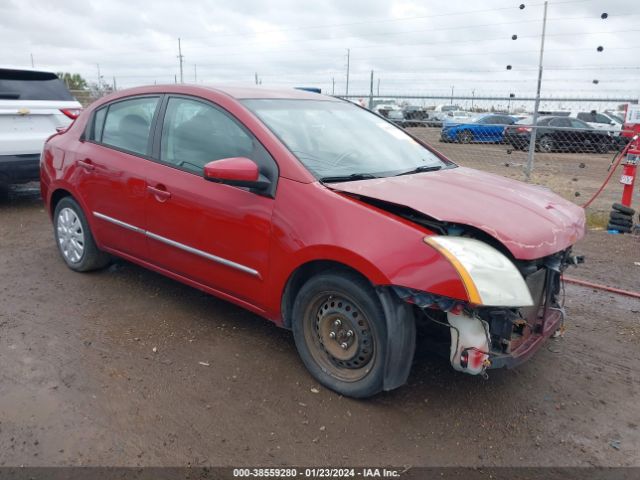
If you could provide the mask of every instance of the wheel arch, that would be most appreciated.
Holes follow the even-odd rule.
[[[335,270],[340,270],[354,273],[373,285],[370,279],[357,269],[345,263],[339,261],[328,259],[316,259],[305,262],[294,269],[286,281],[281,298],[281,309],[282,325],[284,328],[291,329],[291,319],[294,302],[297,295],[303,285],[312,277],[326,271]]]
[[[53,217],[53,214],[57,205],[63,198],[67,197],[71,197],[77,200],[70,191],[64,188],[57,188],[52,192],[48,203],[49,208],[49,212],[50,217]]]

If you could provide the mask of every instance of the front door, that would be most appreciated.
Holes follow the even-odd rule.
[[[261,172],[273,181],[277,181],[277,168],[274,161],[258,141],[228,113],[208,102],[190,97],[173,96],[168,98],[156,135],[161,135],[156,154],[159,160],[148,172],[146,210],[150,254],[154,263],[170,271],[258,306],[263,304],[263,283],[267,275],[269,243],[271,234],[271,218],[274,202],[272,197],[259,195],[242,188],[209,182],[203,178],[203,167],[207,162],[232,157],[246,157],[258,163]]]

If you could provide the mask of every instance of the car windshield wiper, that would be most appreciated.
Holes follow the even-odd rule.
[[[438,165],[433,165],[429,166],[423,165],[415,168],[411,170],[400,173],[394,176],[396,176],[407,175],[417,173],[426,172],[437,171],[442,169],[442,166]]]
[[[376,176],[369,173],[354,173],[354,174],[339,176],[328,176],[319,178],[319,181],[325,183],[351,181],[380,178]]]

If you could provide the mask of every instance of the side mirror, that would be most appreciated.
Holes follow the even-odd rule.
[[[265,176],[260,174],[257,164],[248,158],[242,157],[234,157],[214,161],[207,163],[204,167],[204,175],[205,180],[234,186],[250,188],[251,190],[262,191],[267,190],[271,182]]]

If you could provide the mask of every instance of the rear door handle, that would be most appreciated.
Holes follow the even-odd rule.
[[[171,193],[162,187],[159,187],[147,186],[147,190],[155,195],[157,200],[163,202],[171,198]]]
[[[93,171],[95,168],[90,159],[86,159],[82,160],[77,160],[77,165],[83,168],[88,171]]]

